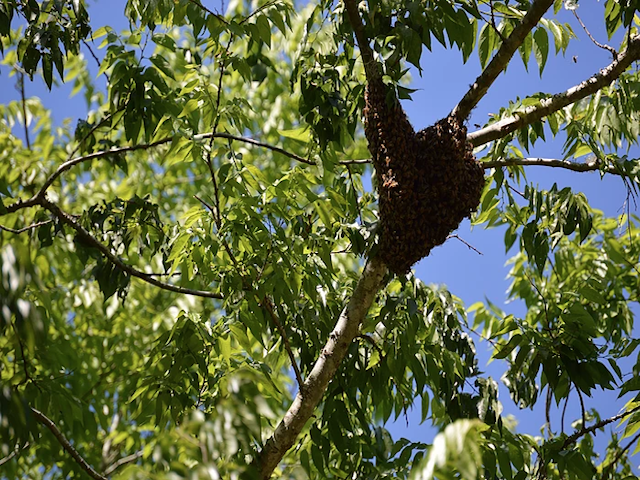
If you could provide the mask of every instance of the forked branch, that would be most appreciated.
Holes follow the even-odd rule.
[[[503,42],[498,51],[461,100],[452,111],[451,115],[462,121],[466,120],[473,109],[486,94],[491,86],[502,71],[506,68],[515,52],[523,43],[530,32],[538,23],[547,10],[553,5],[554,0],[534,0],[531,5],[529,10],[520,23],[513,30],[507,39]]]
[[[540,120],[545,117],[594,93],[613,82],[635,61],[640,59],[640,36],[634,36],[629,42],[625,51],[618,55],[617,59],[596,74],[572,88],[548,98],[541,100],[537,106],[530,106],[510,117],[501,120],[486,127],[469,134],[467,139],[476,147],[503,137],[516,130]]]

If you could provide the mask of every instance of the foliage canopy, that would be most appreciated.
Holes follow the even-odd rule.
[[[392,276],[377,255],[377,193],[366,187],[373,171],[361,122],[366,83],[379,74],[390,98],[411,99],[406,79],[409,65],[421,70],[435,42],[468,58],[478,54],[483,71],[450,114],[464,122],[517,52],[526,65],[534,58],[541,76],[550,55],[563,53],[576,34],[555,15],[563,8],[579,12],[577,0],[314,1],[296,8],[286,0],[231,3],[222,14],[199,0],[127,0],[128,31],[91,27],[91,7],[83,0],[1,0],[0,23],[3,83],[15,78],[22,96],[0,107],[0,478],[176,479],[181,478],[311,478],[617,479],[634,478],[629,457],[640,439],[640,365],[632,306],[640,293],[640,226],[638,217],[608,218],[590,206],[585,196],[560,185],[544,191],[526,181],[529,165],[621,176],[631,196],[638,190],[640,163],[627,155],[640,136],[640,41],[635,1],[606,0],[604,22],[617,47],[597,44],[611,51],[611,64],[566,92],[533,95],[507,104],[468,137],[488,179],[473,223],[484,228],[503,227],[506,251],[512,251],[510,298],[527,304],[521,319],[487,302],[468,306],[445,289],[427,285],[412,275]],[[498,384],[480,370],[471,330],[492,342],[494,358],[508,365],[503,381],[520,407],[561,408],[573,394],[585,405],[569,427],[547,424],[538,437],[517,433],[497,398]],[[25,83],[39,76],[53,90],[63,80],[86,99],[87,118],[57,126],[38,98],[25,96]],[[431,445],[391,437],[384,425],[414,405],[440,432]],[[632,395],[622,413],[604,420],[586,402],[596,388]],[[565,142],[563,159],[528,158],[529,148],[557,136]],[[621,425],[598,455],[593,441],[618,421]]]

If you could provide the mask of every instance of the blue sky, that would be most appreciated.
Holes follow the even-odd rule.
[[[504,265],[509,256],[504,252],[502,229],[485,230],[479,226],[471,230],[468,222],[464,222],[456,233],[483,253],[477,254],[456,240],[450,240],[417,265],[416,274],[426,283],[444,284],[468,306],[487,297],[495,303],[502,305],[509,282],[506,278],[509,268]],[[474,111],[469,125],[485,123],[488,114],[497,110],[511,100],[541,91],[552,93],[563,91],[589,77],[610,62],[611,54],[595,46],[587,37],[571,13],[564,10],[559,14],[562,21],[570,23],[579,38],[571,43],[565,56],[553,56],[553,47],[542,79],[533,58],[527,73],[517,53],[505,74],[500,76],[491,90]],[[465,65],[459,52],[445,49],[434,43],[434,50],[423,55],[423,77],[414,72],[412,88],[418,89],[411,102],[404,102],[404,107],[416,130],[423,128],[448,114],[480,72],[477,56],[472,56]],[[579,173],[533,166],[527,172],[530,182],[547,189],[554,183],[584,192],[592,206],[602,210],[609,216],[620,215],[627,193],[620,179],[609,177],[601,179],[599,173]],[[40,96],[47,107],[52,109],[57,121],[70,116],[73,124],[85,115],[85,106],[81,94],[69,100],[70,86],[64,86],[54,94],[48,94],[41,79],[27,85],[27,94]],[[125,0],[89,0],[89,11],[95,29],[107,24],[117,29],[128,26],[123,14]],[[503,388],[500,393],[506,412],[517,416],[520,431],[537,434],[544,421],[542,409],[520,411],[510,402],[507,391]],[[607,41],[603,19],[604,1],[582,1],[578,12],[595,37],[602,42]],[[434,434],[432,429],[419,425],[419,407],[416,414],[409,413],[408,426],[403,418],[388,427],[395,436],[404,436],[412,440],[430,443]],[[603,417],[616,414],[625,402],[610,394],[596,394],[586,407],[596,407]],[[562,139],[536,144],[530,156],[561,158]],[[0,103],[18,98],[14,77],[9,77],[5,69],[0,75]],[[476,344],[481,357],[481,367],[496,379],[502,374],[500,362],[485,367],[488,356],[485,344]],[[507,312],[523,315],[523,305],[512,304],[502,306]],[[570,402],[567,414],[568,422],[579,416],[577,406]],[[204,0],[204,4],[217,5],[217,1]]]

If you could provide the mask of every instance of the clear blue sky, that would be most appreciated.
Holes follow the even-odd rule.
[[[503,304],[509,282],[505,279],[509,269],[504,265],[508,257],[504,251],[502,229],[485,230],[478,226],[471,232],[468,222],[464,222],[456,233],[484,254],[480,256],[455,239],[436,249],[416,267],[417,276],[427,283],[444,284],[468,306],[487,297],[497,304]],[[563,10],[560,19],[571,24],[579,39],[572,42],[565,56],[553,56],[554,48],[550,47],[550,56],[542,79],[533,60],[527,73],[517,53],[506,74],[502,75],[474,112],[469,125],[485,123],[488,113],[495,112],[510,100],[540,91],[555,93],[565,90],[590,76],[610,62],[611,54],[595,46],[586,36],[571,14]],[[419,89],[413,96],[413,101],[403,104],[417,131],[448,114],[480,72],[477,56],[472,56],[465,65],[458,51],[446,50],[434,43],[434,51],[423,54],[423,77],[414,72],[412,87]],[[527,171],[530,181],[548,189],[554,182],[584,192],[592,205],[613,217],[621,213],[626,194],[622,182],[616,178],[607,177],[601,181],[599,173],[578,173],[534,166]],[[47,92],[40,79],[26,86],[27,94],[40,96],[47,107],[52,109],[57,122],[69,116],[73,123],[87,114],[81,94],[69,100],[70,86],[64,86],[53,95]],[[125,0],[89,0],[89,11],[94,29],[107,24],[118,30],[128,25],[123,15]],[[500,394],[506,413],[512,413],[518,418],[520,431],[537,434],[544,421],[542,408],[520,411],[511,402],[506,389],[502,388]],[[408,427],[403,418],[388,427],[395,437],[404,436],[415,441],[432,442],[434,432],[430,427],[419,425],[419,404],[416,414],[409,413]],[[604,2],[583,1],[578,12],[595,37],[602,42],[606,41],[603,20]],[[624,400],[616,400],[615,395],[598,393],[593,399],[588,399],[587,408],[596,407],[603,417],[615,414],[624,404]],[[19,98],[14,78],[10,78],[5,68],[0,74],[0,103]],[[561,158],[562,139],[537,144],[529,155]],[[502,374],[500,362],[495,362],[484,369],[497,380]],[[570,403],[567,413],[567,423],[579,417],[578,405]],[[523,315],[523,305],[511,304],[502,306],[507,312]],[[486,345],[477,343],[482,369],[488,358]],[[217,0],[203,1],[214,8],[219,4]]]

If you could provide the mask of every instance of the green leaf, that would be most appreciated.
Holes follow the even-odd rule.
[[[549,41],[547,31],[543,28],[540,27],[535,30],[533,37],[533,48],[536,61],[539,67],[539,73],[541,77],[547,60],[549,48]]]

